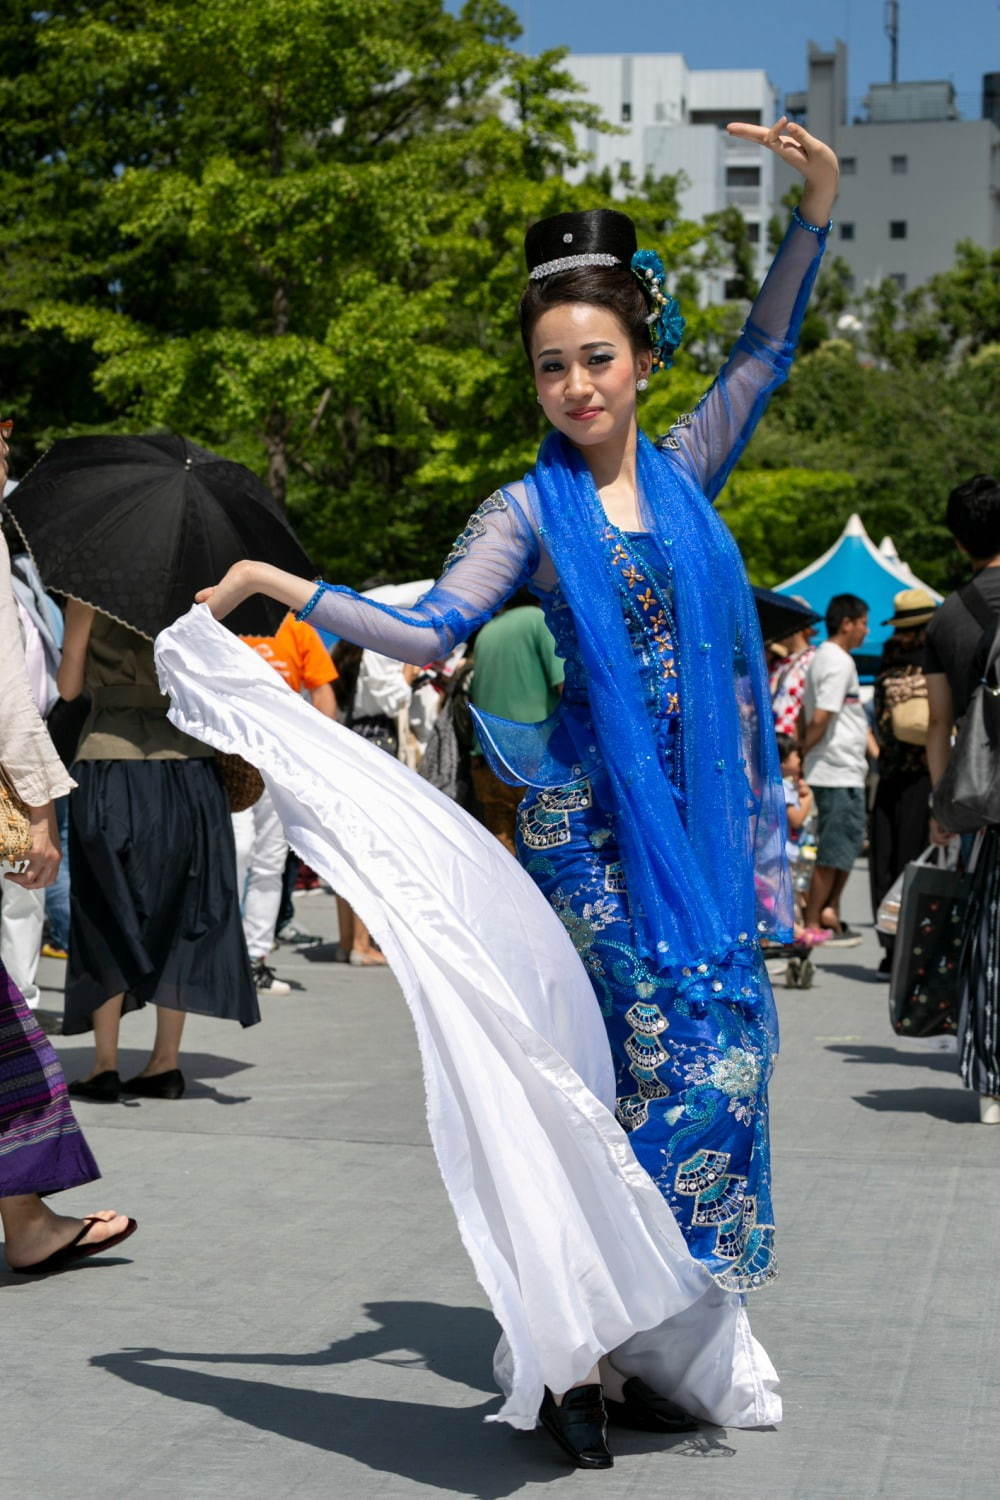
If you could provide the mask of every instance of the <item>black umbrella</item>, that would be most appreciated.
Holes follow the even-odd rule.
[[[218,581],[232,564],[244,558],[262,559],[307,579],[316,573],[270,491],[250,470],[174,435],[128,436],[109,435],[62,439],[53,445],[5,501],[35,558],[46,588],[80,599],[152,639],[191,606],[196,590]],[[239,634],[271,634],[278,627],[286,609],[257,595],[225,620]]]
[[[753,590],[758,615],[764,640],[767,645],[816,624],[821,617],[808,606],[790,597],[755,586]]]

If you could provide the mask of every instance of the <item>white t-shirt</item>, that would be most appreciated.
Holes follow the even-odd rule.
[[[808,669],[803,702],[807,725],[818,709],[829,711],[832,716],[822,740],[805,756],[804,778],[810,785],[832,787],[864,787],[867,774],[867,748],[868,720],[860,700],[860,687],[856,665],[849,653],[829,639],[819,647]]]

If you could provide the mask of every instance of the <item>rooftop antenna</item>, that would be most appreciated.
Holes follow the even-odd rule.
[[[895,85],[898,81],[898,52],[899,30],[899,0],[886,0],[884,11],[884,31],[890,42],[891,68],[891,82]]]

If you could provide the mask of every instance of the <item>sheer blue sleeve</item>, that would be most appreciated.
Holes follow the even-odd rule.
[[[691,414],[681,418],[657,446],[674,453],[691,471],[708,499],[717,498],[759,421],[774,390],[784,382],[793,359],[806,306],[816,278],[830,225],[820,229],[809,224],[796,212],[743,329],[719,375]]]
[[[345,587],[321,583],[297,617],[361,646],[395,659],[420,665],[445,655],[495,613],[510,595],[536,571],[539,559],[538,537],[511,492],[499,489],[476,509],[447,556],[441,576],[427,594],[412,608],[397,608],[365,597]]]

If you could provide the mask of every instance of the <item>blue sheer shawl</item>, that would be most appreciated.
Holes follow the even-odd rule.
[[[672,588],[681,726],[675,782],[660,755],[638,660],[631,644],[610,552],[619,533],[609,524],[581,452],[556,431],[546,438],[526,482],[575,627],[587,678],[594,733],[610,787],[639,950],[654,967],[676,970],[717,962],[764,935],[786,936],[791,928],[792,895],[784,848],[784,801],[759,624],[743,562],[728,530],[685,468],[638,435],[637,473],[641,515]]]

